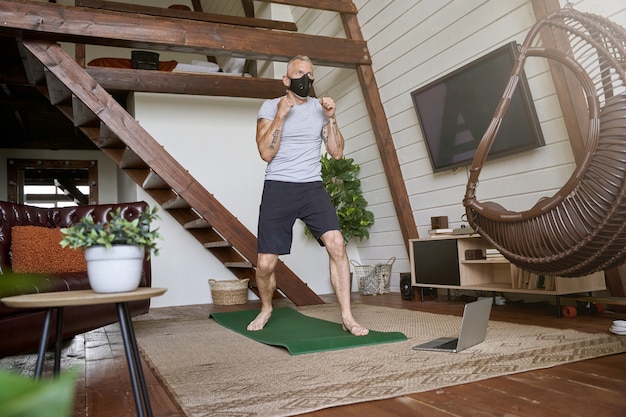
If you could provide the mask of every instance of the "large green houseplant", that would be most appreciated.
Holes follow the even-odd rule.
[[[366,208],[368,204],[362,194],[361,183],[357,175],[360,169],[359,165],[354,163],[354,159],[343,157],[339,159],[332,158],[327,153],[321,156],[321,166],[322,180],[325,188],[329,195],[338,215],[341,231],[346,244],[353,238],[365,239],[369,238],[369,229],[374,223],[374,214]],[[307,235],[312,236],[309,230],[305,229]]]
[[[61,246],[76,249],[83,249],[87,263],[87,270],[91,287],[97,292],[113,292],[130,291],[137,288],[142,276],[144,256],[150,257],[151,253],[158,254],[157,240],[162,238],[157,229],[151,230],[151,223],[155,220],[160,218],[157,213],[158,207],[146,210],[131,220],[124,218],[120,208],[109,213],[109,218],[107,222],[95,222],[92,216],[85,216],[78,222],[67,228],[62,228],[61,232],[65,235],[60,242]]]

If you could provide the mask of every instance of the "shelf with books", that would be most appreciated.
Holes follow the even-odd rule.
[[[535,294],[563,295],[584,292],[606,290],[603,271],[585,277],[569,278],[532,274],[513,265],[478,234],[440,237],[440,239],[413,239],[409,241],[412,275],[412,286],[424,287]]]

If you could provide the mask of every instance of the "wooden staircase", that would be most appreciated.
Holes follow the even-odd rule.
[[[23,60],[30,83],[34,85],[80,129],[131,178],[149,194],[155,201],[231,271],[238,279],[250,279],[250,287],[256,294],[255,273],[256,251],[256,237],[244,226],[199,183],[100,85],[55,42],[25,39],[21,41]],[[323,300],[283,263],[279,262],[276,269],[277,289],[297,305],[323,304]]]

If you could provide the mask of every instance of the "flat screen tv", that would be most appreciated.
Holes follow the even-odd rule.
[[[435,81],[412,92],[411,95],[424,138],[433,170],[437,172],[471,164],[476,149],[483,135],[493,118],[494,112],[502,96],[518,53],[517,42],[511,42]],[[523,72],[503,120],[499,131],[487,158],[495,158],[545,145],[526,77]]]

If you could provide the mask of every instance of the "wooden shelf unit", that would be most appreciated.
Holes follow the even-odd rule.
[[[553,295],[557,296],[577,293],[606,290],[604,272],[600,271],[588,276],[574,278],[554,277],[552,288],[523,288],[523,283],[520,279],[521,270],[504,258],[495,258],[471,260],[465,260],[466,250],[477,249],[487,250],[493,248],[481,235],[474,234],[409,240],[412,286],[419,287],[519,293]],[[544,285],[552,279],[542,278]]]

